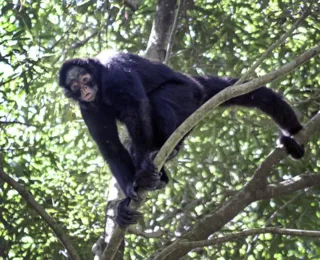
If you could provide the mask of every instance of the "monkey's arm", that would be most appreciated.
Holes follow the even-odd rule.
[[[119,120],[125,124],[127,128],[132,141],[132,143],[134,150],[134,161],[138,170],[140,169],[144,159],[150,152],[154,140],[154,136],[151,118],[151,109],[149,100],[147,96],[141,79],[138,73],[134,71],[127,72],[129,71],[115,67],[111,67],[108,72],[103,75],[102,85],[104,89],[103,94],[103,99],[105,103],[110,105],[115,111]]]
[[[119,139],[117,128],[114,117],[110,114],[100,111],[92,111],[81,107],[81,112],[84,120],[87,126],[92,137],[98,146],[100,151],[104,158],[107,162],[113,174],[126,196],[136,200],[138,198],[136,193],[134,190],[133,185],[135,174],[135,168],[131,158],[127,150],[124,148]]]

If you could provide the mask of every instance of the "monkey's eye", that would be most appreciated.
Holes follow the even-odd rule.
[[[82,82],[84,83],[88,83],[89,81],[89,77],[87,76],[85,77],[83,77]]]
[[[71,87],[72,90],[75,91],[79,89],[81,87],[77,84],[73,84]]]

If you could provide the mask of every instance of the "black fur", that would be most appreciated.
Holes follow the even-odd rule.
[[[303,157],[304,153],[304,146],[302,145],[300,145],[292,138],[291,137],[282,135],[279,139],[280,143],[283,145],[287,152],[288,153],[295,159],[299,159]]]
[[[228,79],[211,76],[205,77],[197,76],[193,77],[174,71],[165,65],[157,62],[153,62],[133,54],[118,53],[112,56],[101,59],[74,59],[65,62],[60,71],[60,85],[65,88],[66,95],[75,99],[69,86],[66,85],[66,78],[68,70],[74,66],[80,66],[86,69],[92,76],[98,86],[98,93],[95,100],[89,103],[79,101],[81,112],[93,138],[96,142],[103,156],[108,163],[113,174],[127,197],[132,199],[139,200],[135,188],[140,187],[146,189],[154,189],[164,186],[163,183],[168,183],[168,178],[163,170],[160,179],[149,157],[150,153],[159,149],[179,125],[200,106],[210,98],[225,88],[235,83],[236,79]],[[293,158],[301,158],[304,152],[303,148],[290,136],[303,129],[291,107],[278,95],[270,89],[262,87],[250,93],[229,100],[224,105],[237,105],[257,108],[273,118],[287,136],[280,139],[288,152]],[[127,208],[128,199],[119,206],[117,221],[122,227],[137,221],[137,216]],[[126,125],[132,141],[130,153],[124,148],[119,139],[115,120],[119,120]],[[177,153],[181,144],[175,149]]]

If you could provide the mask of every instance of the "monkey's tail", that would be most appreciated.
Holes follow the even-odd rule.
[[[304,155],[304,148],[295,141],[292,136],[301,130],[302,126],[298,120],[294,111],[288,103],[279,95],[272,90],[266,87],[261,87],[253,91],[231,99],[222,104],[224,106],[230,106],[235,105],[253,108],[257,108],[272,118],[279,126],[282,130],[283,134],[279,139],[280,143],[284,145],[287,151],[293,158],[298,159]],[[204,87],[205,96],[204,100],[205,102],[224,89],[234,84],[238,79],[220,78],[221,77],[207,76],[203,77],[199,76],[194,78]]]

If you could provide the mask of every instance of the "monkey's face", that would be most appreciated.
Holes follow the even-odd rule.
[[[67,96],[69,96],[79,101],[90,102],[94,101],[97,93],[98,87],[93,77],[85,68],[77,66],[73,66],[67,71],[65,84],[66,92]]]

